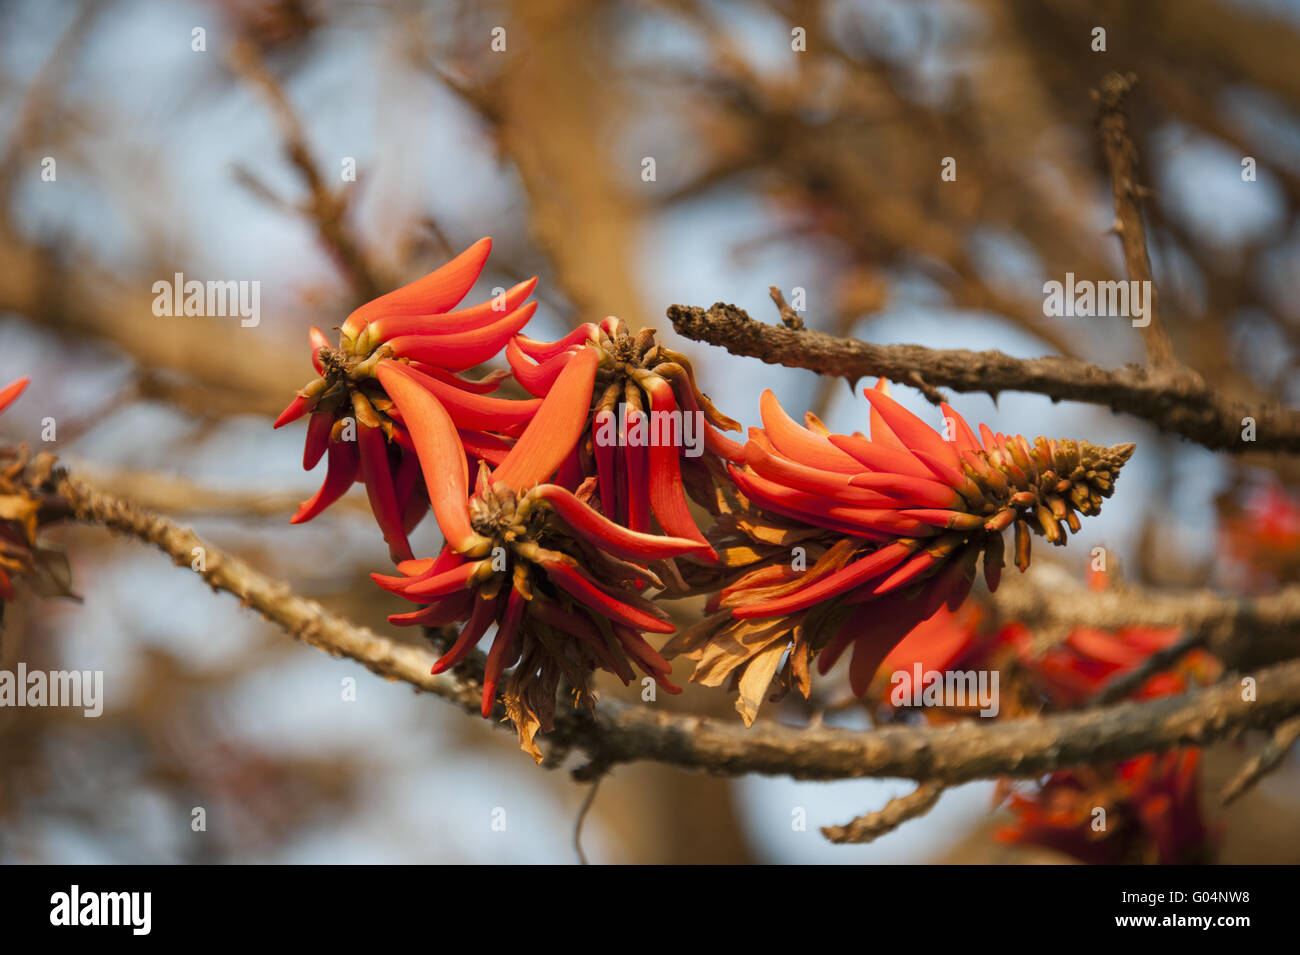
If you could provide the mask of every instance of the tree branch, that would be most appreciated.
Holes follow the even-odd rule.
[[[1055,400],[1071,400],[1098,404],[1151,421],[1163,430],[1188,437],[1208,448],[1238,452],[1261,451],[1300,452],[1300,412],[1273,404],[1251,407],[1216,392],[1195,372],[1184,367],[1146,370],[1132,365],[1110,371],[1075,359],[1050,356],[1021,360],[994,350],[932,349],[916,345],[877,345],[807,329],[798,331],[753,320],[742,308],[718,302],[708,309],[673,304],[666,312],[675,330],[684,337],[726,348],[732,354],[758,358],[767,363],[807,369],[855,382],[865,376],[882,376],[901,381],[917,373],[930,386],[949,387],[962,392],[986,392],[995,398],[1002,390],[1041,393]],[[1252,417],[1256,424],[1255,441],[1242,441],[1243,418]]]
[[[481,697],[478,687],[454,674],[430,675],[434,657],[423,648],[397,643],[329,612],[317,602],[295,595],[286,583],[270,578],[236,557],[222,552],[188,529],[146,511],[129,501],[97,490],[80,481],[65,476],[56,490],[66,502],[72,516],[83,523],[100,525],[151,544],[168,554],[178,566],[195,567],[199,556],[203,560],[194,571],[216,590],[229,592],[270,621],[280,626],[292,637],[335,656],[347,656],[389,680],[401,680],[442,697],[470,711],[477,710]]]
[[[822,780],[871,776],[900,777],[951,784],[993,776],[1031,777],[1066,766],[1104,762],[1183,745],[1208,743],[1249,727],[1270,727],[1300,713],[1300,661],[1257,672],[1256,700],[1247,702],[1230,682],[1180,695],[1086,711],[983,725],[975,722],[938,728],[886,727],[867,732],[818,727],[800,729],[770,722],[747,730],[740,725],[605,700],[593,716],[572,709],[557,715],[553,742],[585,751],[606,766],[643,759],[725,775],[756,773]],[[458,674],[429,675],[435,656],[424,648],[403,645],[356,626],[199,538],[191,531],[65,476],[57,487],[72,516],[85,523],[101,525],[155,545],[182,565],[192,565],[199,547],[205,560],[197,573],[215,589],[226,590],[297,639],[336,656],[348,656],[387,679],[402,680],[472,711],[478,709],[480,687]]]

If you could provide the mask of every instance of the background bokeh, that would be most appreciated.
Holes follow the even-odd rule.
[[[875,341],[1074,355],[1109,366],[1142,360],[1141,341],[1125,320],[1044,318],[1041,285],[1050,278],[1123,276],[1089,90],[1111,69],[1139,75],[1132,108],[1162,307],[1179,358],[1241,400],[1300,401],[1300,3],[1277,0],[855,0],[516,0],[417,3],[413,0],[12,1],[0,6],[0,382],[30,373],[34,384],[0,423],[4,440],[38,444],[43,417],[58,422],[52,449],[78,474],[169,514],[350,618],[396,636],[383,617],[398,607],[366,579],[387,560],[359,489],[317,521],[291,529],[287,518],[320,478],[301,473],[301,425],[273,433],[269,421],[310,375],[305,330],[336,325],[358,302],[427,271],[483,234],[496,248],[472,301],[534,273],[543,279],[532,334],[546,339],[607,314],[659,328],[697,363],[701,384],[723,410],[751,426],[766,386],[790,409],[815,408],[836,431],[862,428],[866,403],[843,384],[677,340],[663,315],[668,305],[732,302],[775,322],[768,286],[806,290],[808,325]],[[70,552],[80,604],[27,597],[6,612],[0,664],[105,670],[106,711],[97,721],[55,709],[0,711],[0,862],[568,862],[583,789],[563,770],[537,770],[508,733],[294,642],[153,551],[93,529],[60,528],[52,537]],[[949,791],[933,813],[866,847],[831,847],[818,833],[910,789],[901,779],[815,784],[760,778],[728,780],[635,764],[604,780],[582,840],[593,862],[747,862],[1052,861],[1048,854],[993,844],[992,782]],[[957,410],[998,430],[1139,444],[1115,497],[1056,560],[1081,580],[1090,547],[1106,545],[1135,584],[1241,592],[1258,584],[1223,557],[1219,518],[1264,488],[1296,489],[1300,475],[1295,458],[1216,455],[1104,409],[1010,394],[956,396]],[[1300,862],[1300,772],[1294,759],[1226,813],[1225,861]],[[260,281],[262,322],[153,316],[151,285],[179,271],[187,278]],[[693,688],[660,705],[736,719],[726,694]],[[1240,742],[1211,750],[1206,788],[1224,780],[1241,758]],[[808,709],[791,701],[764,716],[800,722]],[[432,554],[438,531],[426,520],[412,542]],[[895,391],[918,414],[934,414],[914,390]],[[193,807],[207,809],[207,832],[190,831]],[[940,181],[942,158],[956,158],[957,181]],[[1256,159],[1258,179],[1242,181],[1242,158]],[[793,28],[806,30],[806,52],[791,51]],[[791,829],[795,809],[807,810],[807,831]],[[1096,26],[1106,29],[1106,51],[1091,49]],[[820,703],[844,695],[828,680]]]

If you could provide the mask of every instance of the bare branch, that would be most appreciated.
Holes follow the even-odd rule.
[[[193,567],[198,552],[202,554],[201,568],[194,571],[216,590],[225,590],[297,639],[336,656],[348,656],[389,680],[403,680],[471,711],[479,708],[480,689],[453,674],[429,675],[434,657],[424,648],[396,643],[333,614],[316,602],[295,595],[286,583],[266,576],[243,561],[216,548],[186,528],[144,510],[128,500],[103,493],[78,480],[66,477],[57,488],[77,520],[110,528],[158,547],[180,566]]]
[[[1300,661],[1256,672],[1256,700],[1244,701],[1237,687],[1229,682],[1186,694],[1074,713],[982,725],[977,721],[945,727],[887,727],[868,732],[819,727],[802,729],[769,722],[753,728],[606,700],[600,704],[594,717],[577,710],[557,714],[553,741],[583,750],[606,766],[643,759],[725,775],[759,773],[815,780],[886,775],[952,784],[992,776],[1031,777],[1066,766],[1114,761],[1142,753],[1219,740],[1247,727],[1270,727],[1300,713]],[[348,656],[388,679],[403,680],[471,711],[478,709],[480,687],[460,674],[429,675],[435,656],[424,648],[399,644],[348,622],[175,524],[66,476],[57,488],[76,520],[108,527],[159,547],[179,564],[190,565],[197,548],[204,548],[203,579],[215,588],[228,591],[295,638],[337,656]]]
[[[676,331],[685,337],[726,348],[732,354],[758,358],[770,364],[803,368],[855,382],[865,376],[882,376],[901,381],[916,373],[932,386],[949,387],[962,392],[986,392],[995,397],[1004,390],[1041,393],[1055,400],[1071,400],[1098,404],[1151,421],[1162,430],[1188,437],[1208,448],[1237,452],[1266,451],[1300,452],[1300,413],[1272,403],[1251,407],[1214,391],[1191,369],[1143,369],[1132,365],[1110,371],[1075,359],[1050,356],[1034,359],[1017,359],[1000,352],[926,348],[918,345],[876,345],[854,339],[839,338],[811,329],[799,331],[754,321],[743,309],[720,302],[707,309],[672,304],[667,313]],[[1256,423],[1256,441],[1242,441],[1243,419],[1250,416]]]

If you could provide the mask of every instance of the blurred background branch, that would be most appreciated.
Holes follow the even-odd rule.
[[[387,605],[366,576],[387,566],[383,550],[349,513],[291,529],[286,519],[316,481],[298,474],[300,435],[270,431],[269,420],[312,373],[302,351],[307,328],[336,326],[361,299],[418,276],[484,233],[497,244],[479,293],[540,273],[539,338],[608,313],[653,326],[691,357],[717,405],[750,425],[763,387],[844,432],[861,428],[863,408],[834,377],[742,362],[674,336],[660,317],[672,302],[730,301],[758,315],[773,284],[787,291],[780,349],[829,336],[883,349],[857,371],[963,392],[960,408],[999,429],[1139,443],[1125,486],[1068,552],[1000,590],[989,614],[1023,615],[1050,636],[1071,626],[1149,621],[1184,627],[1241,671],[1294,657],[1294,589],[1300,578],[1288,509],[1300,491],[1293,410],[1300,401],[1300,79],[1300,24],[1291,5],[1263,0],[942,0],[546,0],[218,0],[80,3],[18,0],[0,8],[0,377],[34,376],[31,393],[4,417],[5,439],[36,441],[52,418],[58,436],[41,442],[118,493],[197,522],[204,538],[360,626],[387,633]],[[287,640],[101,534],[70,526],[60,533],[86,606],[19,601],[4,617],[3,664],[102,666],[116,675],[102,721],[70,720],[49,709],[0,712],[0,859],[117,861],[565,859],[585,792],[561,773],[535,773],[504,735],[375,680],[344,702],[349,665],[286,650]],[[1017,860],[1027,856],[984,838],[991,787],[952,787],[926,815],[866,845],[835,846],[790,825],[792,809],[844,820],[901,792],[888,781],[815,786],[753,777],[733,781],[643,762],[613,768],[585,823],[583,847],[593,861]],[[1129,321],[1045,316],[1044,281],[1128,277],[1092,92],[1110,72],[1140,77],[1125,105],[1150,261],[1181,397],[1161,406]],[[1223,861],[1295,861],[1300,829],[1293,758],[1229,807]],[[260,324],[154,315],[152,283],[185,277],[260,280],[264,295]],[[1103,383],[1069,394],[1049,373],[1039,394],[1012,393],[994,365],[917,370],[913,343],[945,356],[997,351],[1011,369],[1115,369]],[[704,716],[730,740],[735,715],[721,694],[695,688],[647,707],[633,689],[601,684],[605,700],[666,721]],[[1206,750],[1215,791],[1240,771],[1243,745],[1269,765],[1279,744],[1251,732]],[[1077,586],[1097,546],[1128,589],[1096,595]],[[195,806],[211,810],[210,833],[176,838]],[[398,635],[391,643],[428,671],[421,637]],[[1227,456],[1161,435],[1154,425],[1238,452]],[[1257,419],[1257,442],[1240,446],[1242,415]],[[494,807],[510,812],[508,831],[489,828]],[[933,413],[921,395],[903,395],[919,415]],[[416,533],[428,553],[438,539],[427,525]],[[789,701],[771,719],[804,715]]]

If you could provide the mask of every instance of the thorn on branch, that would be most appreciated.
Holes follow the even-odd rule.
[[[803,320],[786,301],[781,290],[776,286],[769,286],[769,292],[770,296],[777,307],[784,325],[793,330],[801,330],[805,327]]]

